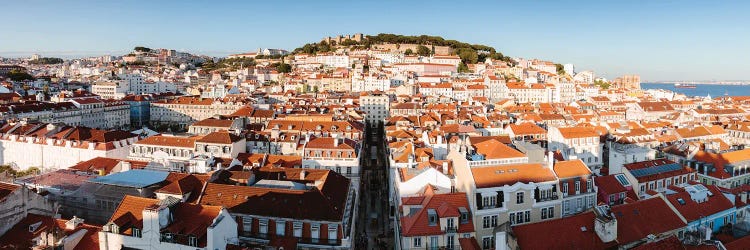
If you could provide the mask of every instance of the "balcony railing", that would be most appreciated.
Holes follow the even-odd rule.
[[[447,226],[445,230],[446,233],[456,233],[457,231],[457,227],[455,226]]]
[[[557,194],[553,194],[553,195],[544,198],[540,197],[538,200],[537,198],[537,202],[544,202],[548,201],[557,200],[559,198]]]
[[[291,237],[297,239],[298,243],[301,244],[321,245],[330,246],[339,246],[343,243],[341,239],[330,239],[308,238],[301,237],[283,236],[278,236],[271,234],[253,233],[255,232],[239,232],[240,237],[250,238],[258,240],[269,240],[275,237]]]

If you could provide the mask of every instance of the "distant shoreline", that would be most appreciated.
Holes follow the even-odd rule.
[[[664,81],[662,82],[642,82],[642,84],[674,84],[678,83],[683,84],[706,85],[750,85],[750,81],[729,81],[707,82],[703,82],[681,81]]]

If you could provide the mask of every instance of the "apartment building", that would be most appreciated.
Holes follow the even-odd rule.
[[[359,101],[360,105],[360,110],[366,113],[365,120],[373,126],[377,126],[378,124],[383,122],[390,117],[390,97],[383,92],[377,91],[370,92],[361,93]]]
[[[77,127],[43,123],[30,123],[20,122],[6,124],[0,128],[0,164],[10,165],[20,169],[26,169],[30,167],[37,167],[45,169],[57,169],[72,166],[79,162],[99,157],[126,158],[131,146],[138,140],[137,135],[122,130],[102,130],[83,127]]]
[[[176,198],[156,199],[125,196],[117,209],[99,234],[99,249],[141,248],[145,245],[152,247],[164,249],[226,249],[229,244],[237,244],[237,223],[225,208],[218,206],[185,203]]]
[[[296,240],[296,247],[312,249],[349,249],[353,247],[353,238],[357,220],[353,218],[357,213],[357,205],[355,197],[358,195],[354,185],[345,177],[330,170],[287,168],[258,168],[250,171],[247,185],[232,185],[208,183],[203,190],[197,204],[225,207],[237,223],[236,232],[241,243],[268,245],[274,238],[287,237]]]
[[[750,184],[750,149],[745,149],[741,150],[737,150],[720,153],[701,151],[696,152],[692,159],[684,163],[696,171],[698,180],[704,184],[709,185],[715,185],[727,189],[736,188],[741,186]]]
[[[623,173],[628,180],[633,186],[634,191],[639,197],[643,197],[650,191],[659,192],[661,193],[666,192],[667,188],[672,185],[684,185],[691,181],[697,181],[698,177],[695,170],[669,160],[663,159],[657,159],[655,160],[644,161],[625,164],[623,167]]]
[[[459,242],[460,239],[469,239],[474,237],[474,228],[473,217],[470,211],[470,207],[465,193],[456,193],[436,194],[432,193],[430,189],[427,189],[427,193],[422,196],[404,198],[404,202],[399,212],[402,216],[400,220],[398,240],[400,244],[399,249],[461,249]]]
[[[186,128],[192,123],[212,117],[216,115],[228,115],[235,112],[246,104],[242,101],[230,100],[219,100],[189,97],[181,97],[173,100],[163,100],[151,103],[150,120],[152,124],[164,124],[177,125],[182,128]]]
[[[565,160],[581,159],[594,173],[599,173],[603,163],[602,154],[603,150],[603,146],[600,142],[600,135],[593,127],[552,127],[548,129],[549,150],[554,151],[559,151]]]
[[[319,137],[317,138],[312,138],[304,144],[303,149],[302,168],[309,169],[324,169],[331,170],[358,181],[360,170],[360,144],[356,141],[347,138],[325,137]]]
[[[554,163],[553,169],[559,181],[562,200],[561,216],[565,217],[577,214],[592,209],[597,203],[597,189],[594,183],[594,176],[590,169],[579,159],[567,161],[559,161]]]

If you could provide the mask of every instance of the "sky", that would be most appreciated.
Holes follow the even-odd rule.
[[[599,76],[614,78],[623,74],[640,74],[643,81],[682,80],[749,80],[750,32],[750,1],[468,1],[294,1],[74,1],[29,1],[4,1],[0,15],[6,24],[0,34],[0,57],[25,57],[35,53],[45,56],[66,57],[125,54],[136,46],[173,49],[216,56],[267,48],[281,48],[291,50],[306,43],[319,41],[326,36],[360,33],[368,34],[389,33],[408,35],[434,35],[474,44],[488,45],[511,57],[536,58],[575,65],[577,71],[592,70]]]

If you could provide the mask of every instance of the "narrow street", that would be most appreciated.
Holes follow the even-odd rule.
[[[365,137],[362,148],[362,160],[361,164],[363,170],[360,183],[360,196],[357,234],[356,249],[393,249],[393,237],[392,232],[388,227],[389,218],[388,213],[388,162],[384,140],[384,134],[382,127],[370,128],[365,129]],[[374,156],[372,150],[373,146],[376,148]]]

